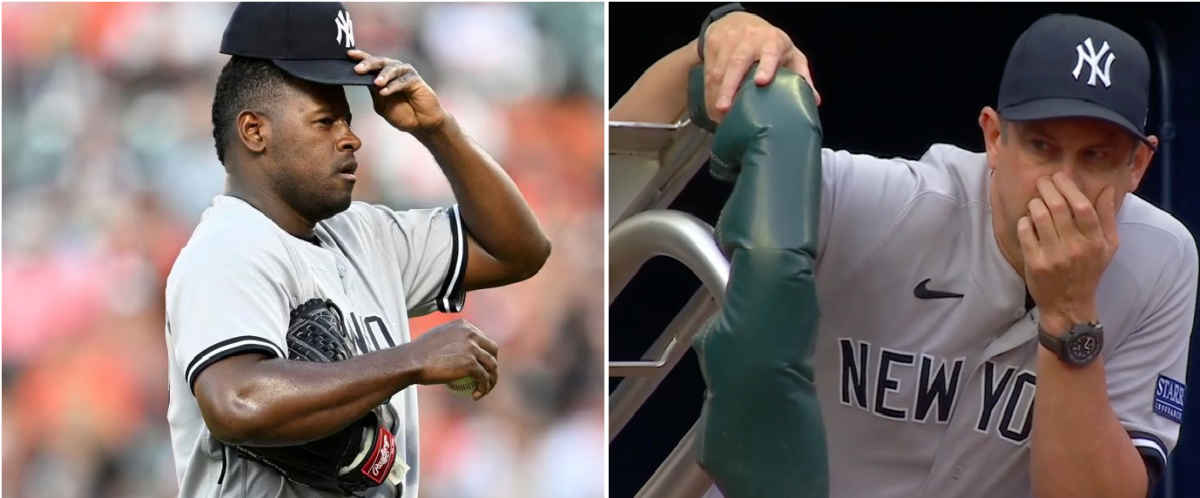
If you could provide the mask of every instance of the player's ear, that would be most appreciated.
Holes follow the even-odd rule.
[[[269,137],[270,132],[269,125],[264,115],[256,112],[247,110],[240,113],[237,118],[236,123],[238,135],[242,143],[252,152],[257,153],[261,153],[265,150],[266,142]]]
[[[978,122],[982,132],[987,158],[989,168],[994,169],[996,164],[996,160],[999,153],[1003,132],[1001,121],[996,111],[989,107],[985,106],[982,110],[979,117]]]

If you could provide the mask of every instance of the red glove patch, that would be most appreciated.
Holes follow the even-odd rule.
[[[396,457],[396,446],[394,437],[385,426],[380,425],[378,429],[378,436],[376,439],[376,445],[372,453],[362,468],[362,473],[377,484],[381,484],[389,473]]]

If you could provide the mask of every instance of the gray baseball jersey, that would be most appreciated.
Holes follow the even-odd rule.
[[[251,205],[235,197],[217,196],[173,266],[166,287],[166,337],[170,361],[168,417],[181,496],[201,498],[305,498],[331,495],[288,481],[269,467],[238,457],[235,451],[213,438],[203,420],[193,390],[195,379],[207,366],[232,355],[252,351],[272,357],[288,357],[285,336],[291,310],[311,298],[331,299],[342,311],[355,347],[361,354],[409,342],[408,318],[436,311],[459,312],[464,300],[462,283],[466,262],[466,240],[456,207],[403,211],[357,202],[346,211],[316,226],[317,243],[291,236]],[[409,467],[404,479],[404,497],[415,498],[418,491],[418,414],[415,388],[407,388],[391,398],[388,407],[397,446],[404,449],[396,459]],[[383,484],[366,496],[377,498],[393,497],[395,489]]]
[[[821,230],[816,279],[822,313],[815,355],[816,383],[827,433],[832,497],[1030,497],[1029,453],[1033,402],[1036,391],[1037,309],[1026,309],[1026,285],[1001,254],[993,231],[985,155],[936,144],[919,160],[885,159],[824,149]],[[1192,235],[1173,217],[1131,193],[1117,217],[1121,246],[1103,277],[1097,295],[1099,316],[1105,327],[1104,363],[1111,406],[1142,456],[1161,466],[1176,443],[1182,411],[1185,373],[1197,291],[1197,250]]]

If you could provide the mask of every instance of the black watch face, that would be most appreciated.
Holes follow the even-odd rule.
[[[1103,344],[1102,337],[1098,331],[1092,330],[1081,333],[1071,338],[1066,346],[1066,357],[1073,363],[1079,365],[1085,365],[1090,363],[1098,357],[1102,349]]]

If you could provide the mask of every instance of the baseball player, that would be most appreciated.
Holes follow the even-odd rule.
[[[435,93],[411,66],[356,49],[351,14],[339,3],[242,3],[236,8],[223,36],[221,52],[232,56],[217,79],[212,114],[217,154],[228,173],[225,193],[215,198],[170,272],[166,293],[170,399],[168,416],[182,497],[292,498],[340,496],[417,497],[419,476],[416,384],[445,384],[469,377],[475,381],[474,399],[487,395],[497,383],[498,345],[462,320],[437,327],[410,341],[409,318],[435,312],[461,311],[467,291],[518,282],[537,273],[549,255],[550,244],[513,182],[441,106]],[[459,202],[455,207],[401,211],[351,200],[361,140],[351,130],[352,117],[342,85],[368,86],[377,113],[391,125],[419,139],[437,159]]]
[[[1109,24],[1078,16],[1054,15],[1039,19],[1016,41],[1004,70],[996,107],[983,107],[978,119],[986,150],[977,152],[936,144],[917,160],[880,158],[844,151],[822,150],[823,191],[816,279],[822,313],[815,354],[817,389],[828,440],[831,497],[1140,497],[1150,495],[1179,434],[1187,359],[1197,292],[1197,250],[1193,236],[1173,217],[1133,194],[1149,165],[1158,139],[1145,133],[1151,65],[1137,40]],[[610,120],[672,123],[685,107],[687,72],[703,60],[706,66],[706,103],[710,116],[723,116],[752,63],[759,61],[756,84],[768,84],[781,65],[813,82],[805,57],[781,30],[735,6],[715,12],[701,38],[656,62],[610,111]]]

